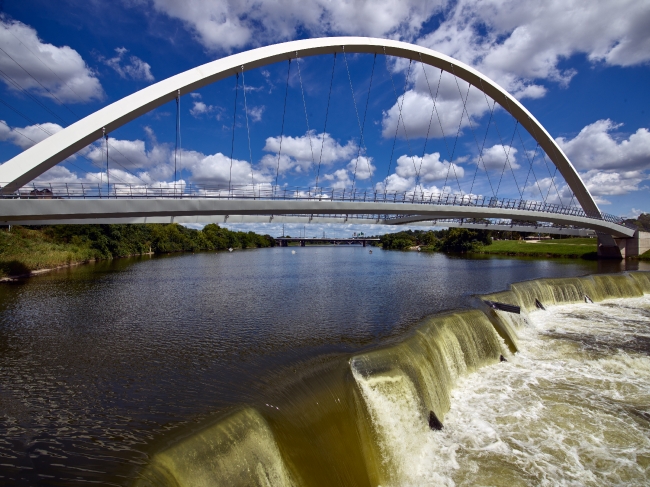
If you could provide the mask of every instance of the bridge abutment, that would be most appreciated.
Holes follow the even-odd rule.
[[[650,249],[650,232],[642,232],[637,230],[631,238],[619,238],[606,234],[598,233],[598,258],[625,259],[631,257],[637,257]]]

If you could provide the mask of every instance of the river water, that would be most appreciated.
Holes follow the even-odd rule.
[[[59,271],[16,283],[0,285],[0,483],[19,485],[248,485],[468,485],[489,485],[648,483],[648,328],[650,307],[642,296],[599,302],[592,306],[561,303],[545,312],[529,312],[524,323],[477,310],[480,301],[472,296],[505,290],[513,282],[539,278],[560,278],[624,270],[619,263],[489,257],[473,258],[350,247],[317,247],[296,249],[284,248],[118,260]],[[448,372],[413,382],[411,375],[424,365]],[[425,417],[431,409],[445,422],[443,431],[429,431]],[[506,331],[498,336],[491,321],[502,319]],[[464,309],[440,318],[427,318],[436,313]],[[421,359],[421,348],[438,357]],[[569,411],[561,419],[555,410]],[[503,353],[509,362],[497,363]]]

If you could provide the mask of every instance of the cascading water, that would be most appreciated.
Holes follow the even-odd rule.
[[[647,485],[650,478],[650,273],[639,273],[539,280],[513,284],[510,290],[480,298],[520,306],[521,315],[485,308],[429,317],[405,341],[350,357],[340,355],[320,358],[305,368],[281,370],[267,384],[267,401],[238,410],[156,454],[141,474],[136,485],[202,486],[213,485],[358,485],[363,486],[480,485]],[[432,418],[443,423],[440,431]],[[538,309],[536,301],[547,309]]]

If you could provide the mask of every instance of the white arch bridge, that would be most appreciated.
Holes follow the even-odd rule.
[[[6,224],[192,222],[297,222],[407,224],[506,228],[549,233],[584,234],[588,230],[597,232],[605,246],[622,246],[613,238],[628,239],[635,236],[635,230],[624,225],[622,219],[601,212],[572,164],[547,131],[521,103],[493,81],[467,65],[440,53],[418,46],[391,40],[354,37],[338,37],[295,41],[263,47],[216,60],[154,84],[122,99],[80,120],[21,153],[0,166],[0,222]],[[402,193],[367,189],[334,190],[321,187],[295,188],[266,184],[252,184],[246,187],[212,187],[175,183],[154,187],[124,184],[102,185],[31,183],[35,178],[106,134],[159,106],[214,82],[255,68],[290,59],[334,53],[368,53],[398,57],[432,66],[451,74],[483,92],[514,117],[528,132],[556,167],[575,196],[579,206],[561,206],[538,201],[479,196],[468,194],[437,194],[416,189]]]

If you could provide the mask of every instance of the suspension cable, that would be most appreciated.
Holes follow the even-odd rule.
[[[275,187],[277,188],[279,174],[279,170],[281,154],[282,145],[284,129],[288,91],[289,80],[291,63],[291,59],[289,57],[288,62],[288,67],[285,88],[285,93],[283,111],[281,132],[276,172]]]
[[[370,93],[370,89],[372,82],[372,76],[371,74],[370,84],[368,92],[363,124],[361,123],[359,115],[352,83],[347,57],[343,45],[343,50],[344,60],[348,77],[354,107],[360,133],[360,138],[357,157],[355,163],[352,185],[352,190],[354,193],[358,163],[361,151],[364,146],[364,134],[365,122]],[[368,166],[369,176],[371,179],[371,187],[372,185],[372,173],[368,159],[366,156],[366,161]],[[374,66],[375,64],[373,59],[373,75],[374,73]]]
[[[503,176],[505,172],[506,165],[508,165],[512,171],[514,180],[521,198],[521,192],[515,177],[514,176],[514,171],[511,164],[509,160],[509,156],[512,149],[512,144],[514,140],[515,133],[518,126],[519,121],[517,119],[514,128],[510,144],[508,145],[508,149],[506,152],[505,146],[501,140],[502,144],[505,155],[505,159],[500,178],[499,183],[497,187],[497,196],[498,198],[498,193],[502,182]],[[494,126],[497,126],[496,121]],[[497,130],[498,133],[498,127]]]
[[[179,141],[179,113],[180,109],[179,104],[179,95],[177,92],[176,101],[176,126],[174,158],[174,188],[176,188],[177,176],[177,161]]]
[[[241,68],[243,93],[245,109],[246,126],[247,130],[248,142],[249,153],[251,169],[251,179],[254,192],[254,174],[252,156],[251,144],[249,123],[247,105],[246,91],[245,82],[244,71],[244,67],[242,64]]]
[[[491,189],[494,198],[497,194],[495,193],[483,155],[485,148],[485,146],[491,125],[493,120],[495,108],[497,103],[494,99],[491,107],[486,94],[484,90],[483,84],[481,79],[479,77],[479,82],[481,86],[480,90],[483,94],[488,108],[490,111],[490,115],[486,129],[483,142],[480,150],[479,157],[479,163],[483,163],[483,167]],[[472,191],[473,189],[474,181],[472,184]],[[477,170],[474,175],[477,176]],[[478,171],[478,164],[477,165],[477,169]]]
[[[296,50],[296,64],[297,66],[299,79],[304,110],[306,122],[307,131],[307,135],[309,139],[310,148],[312,159],[312,164],[315,165],[315,160],[312,141],[312,135],[310,131],[307,108],[306,106],[306,102],[303,85],[301,74],[300,65],[298,58],[298,53]]]
[[[16,81],[1,70],[0,71],[0,76],[4,77],[8,81],[16,87],[16,89],[24,93],[27,97],[33,101],[39,106],[49,113],[59,121],[65,126],[69,125],[66,120],[57,114],[44,104],[37,99],[24,88]],[[125,167],[113,159],[113,161],[119,165],[128,173],[139,179],[144,182],[140,177],[130,171]],[[120,154],[127,160],[133,164],[126,156],[117,149],[115,147],[111,146],[114,149]],[[45,131],[49,135],[53,135],[46,131]],[[9,105],[5,103],[5,105]]]
[[[38,142],[31,138],[26,135],[15,128],[12,129],[4,120],[0,120],[0,122],[4,125],[10,130],[20,135],[24,138],[32,142],[35,146]],[[83,171],[83,169],[69,161],[68,162],[67,160],[62,163],[67,164],[68,164],[77,169],[81,171]],[[86,174],[95,179],[96,179],[101,182],[100,178],[96,177],[93,173],[88,173]]]
[[[109,165],[109,160],[108,139],[108,135],[106,132],[105,128],[102,129],[104,140],[105,138],[106,144],[106,162],[107,184],[107,192],[110,197],[110,186]]]
[[[405,95],[407,90],[411,67],[412,67],[412,60],[410,60],[404,86],[401,104],[398,96],[396,90],[391,70],[388,64],[388,58],[384,47],[384,53],[386,61],[386,66],[389,73],[394,94],[399,113],[391,154],[391,158],[389,163],[387,176],[386,179],[389,177],[393,159],[395,146],[400,123],[401,122],[404,127],[405,139],[406,137],[409,152],[412,154],[410,143],[407,132],[405,121],[402,116],[402,109],[405,99]],[[411,156],[415,172],[417,173],[414,157]],[[387,191],[387,188],[385,184],[385,195]]]
[[[436,93],[435,98],[434,98],[431,92],[428,80],[422,59],[420,54],[420,64],[421,64],[433,103],[432,110],[425,139],[420,165],[416,174],[416,182],[414,194],[413,199],[415,198],[415,193],[417,189],[419,183],[419,179],[425,155],[426,155],[426,148],[428,141],[429,136],[432,122],[434,114],[436,111],[436,104],[437,98],[439,91],[440,83],[439,81]]]
[[[324,127],[322,136],[322,140],[320,153],[318,167],[316,182],[316,188],[318,188],[319,178],[324,146],[324,143],[328,118],[330,104],[332,89],[334,74],[334,70],[336,63],[336,51],[334,54],[332,70],[327,104]]]
[[[233,119],[232,131],[231,148],[230,161],[229,184],[229,194],[231,190],[232,166],[233,162],[234,146],[235,136],[236,114],[237,107],[238,89],[238,84],[239,74],[237,71],[236,76],[236,86],[234,102]]]
[[[0,103],[4,105],[11,110],[40,130],[48,136],[54,135],[53,133],[47,130],[41,125],[2,99],[0,99]],[[83,154],[78,154],[93,166],[97,167],[101,169],[101,164],[91,160]],[[64,162],[82,171],[87,171],[77,166],[69,161]],[[99,178],[98,178],[91,173],[87,173],[92,177],[98,180],[103,181]],[[125,181],[118,177],[117,179],[121,182],[128,185]],[[128,170],[122,166],[114,160],[112,160],[122,167],[128,172]],[[7,127],[11,128],[6,122],[2,121]],[[16,131],[16,129],[12,129],[12,130]],[[22,134],[24,137],[27,137]]]
[[[535,151],[534,151],[532,159],[530,157],[524,143],[523,139],[519,130],[517,128],[517,133],[523,149],[525,155],[529,162],[529,170],[525,182],[523,186],[522,194],[525,193],[526,187],[531,173],[532,173],[539,190],[539,182],[536,176],[533,165],[535,159],[539,148],[539,143],[536,143]],[[543,196],[540,189],[540,195],[543,199]]]
[[[471,196],[476,179],[479,167],[482,161],[491,190],[494,196],[494,190],[491,183],[483,157],[483,152],[484,150],[490,123],[491,123],[493,114],[494,106],[490,112],[490,117],[482,146],[479,146],[478,140],[476,136],[476,132],[474,129],[471,117],[467,108],[467,101],[471,87],[471,83],[468,84],[468,90],[467,97],[463,100],[457,76],[456,77],[453,65],[451,66],[457,88],[463,102],[463,111],[467,116],[468,124],[477,148],[479,152],[478,155],[478,159],[469,193]]]
[[[513,175],[514,180],[521,198],[523,198],[523,192],[519,188],[516,178],[514,174],[514,170],[511,163],[510,164],[509,158],[510,148],[506,156],[506,160],[510,167]],[[512,116],[512,111],[508,97],[505,97],[506,109]],[[495,120],[495,126],[500,139],[501,141],[501,136],[498,129],[498,125]],[[518,129],[519,120],[516,120],[515,131],[519,130]],[[514,140],[514,130],[512,139]],[[510,145],[512,149],[512,140]],[[503,142],[501,142],[501,143],[503,147]],[[505,163],[504,165],[504,171],[505,169]],[[505,146],[504,151],[505,153]],[[502,174],[503,177],[503,171]]]
[[[544,157],[543,159],[548,172],[551,177],[551,184],[554,186],[560,202],[562,204],[561,196],[557,187],[555,184],[554,178],[557,171],[557,166],[555,166],[555,171],[553,176],[552,176],[546,160],[546,154],[544,150]],[[534,125],[530,119],[530,117],[528,117],[533,134],[532,134],[535,139],[537,139]],[[552,147],[557,153],[557,149],[553,143]],[[549,187],[549,194],[550,192],[550,185]],[[573,190],[571,190],[571,191],[573,195]],[[547,200],[545,198],[544,202]],[[548,192],[547,195],[548,198]]]
[[[456,136],[450,159],[447,173],[444,184],[442,189],[443,193],[448,180],[450,171],[453,168],[456,180],[459,187],[459,191],[462,197],[462,191],[460,185],[453,162],[455,151],[461,131],[462,126],[462,122],[465,112],[463,111],[460,118]],[[469,95],[469,91],[471,87],[471,84],[468,84],[468,89],[466,95],[463,100],[462,91],[460,94],[464,105]],[[452,75],[456,75],[452,73]]]

